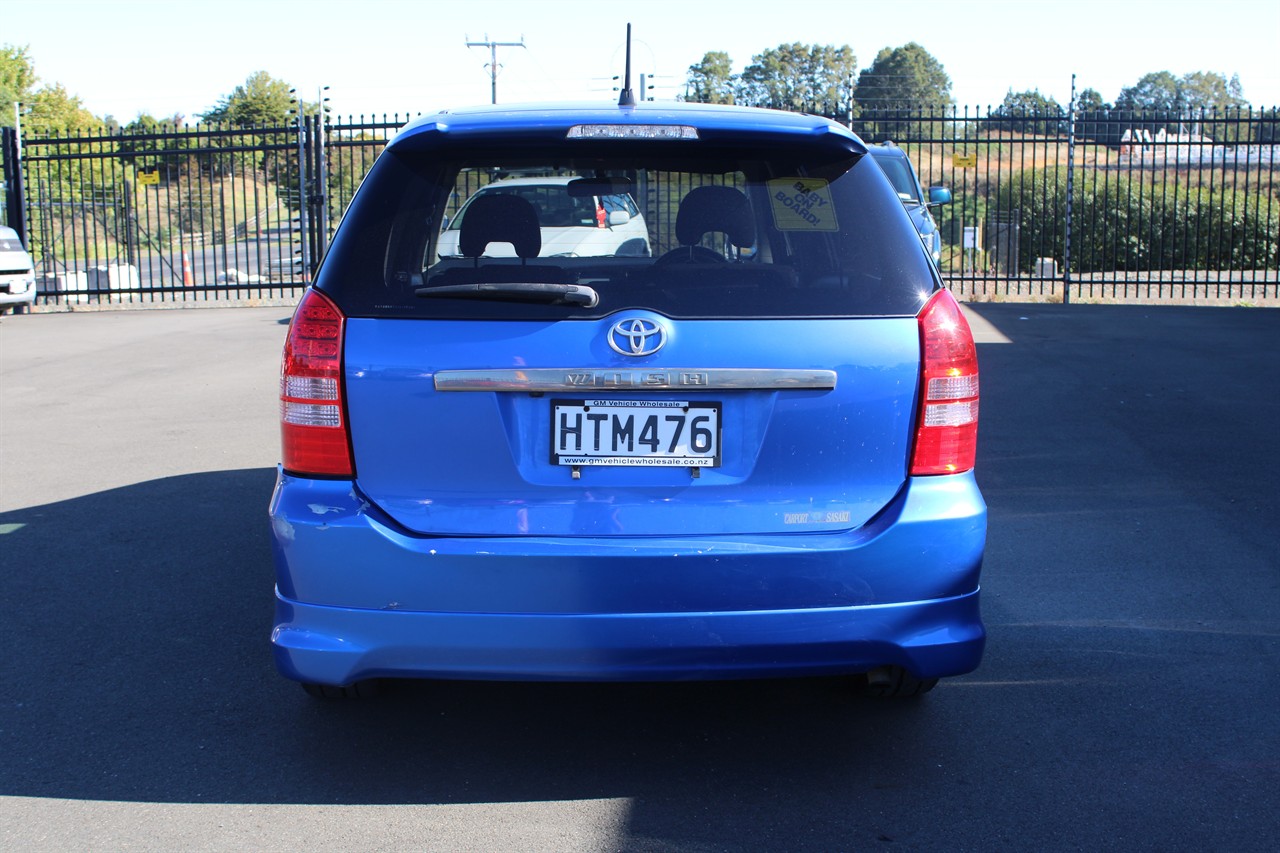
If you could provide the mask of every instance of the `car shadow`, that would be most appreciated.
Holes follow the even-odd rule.
[[[856,698],[844,680],[609,685],[395,682],[380,697],[356,702],[318,702],[275,673],[269,648],[273,580],[265,515],[275,471],[260,469],[179,475],[0,515],[0,546],[3,559],[4,736],[7,760],[0,764],[0,795],[126,801],[256,803],[470,803],[625,797],[696,804],[720,799],[725,786],[804,798],[837,768],[900,766],[877,775],[884,784],[906,784],[906,768],[893,760],[897,740],[935,715],[929,703],[882,703]]]

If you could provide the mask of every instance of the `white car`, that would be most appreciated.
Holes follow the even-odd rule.
[[[582,186],[600,183],[595,181],[588,182],[574,176],[512,178],[495,181],[474,192],[442,230],[437,245],[437,254],[442,258],[464,256],[459,244],[461,225],[476,199],[497,194],[520,196],[531,203],[537,215],[541,236],[540,257],[599,257],[603,256],[648,257],[651,253],[648,228],[637,204],[629,193],[585,194],[570,185],[576,181]],[[484,257],[516,257],[516,251],[510,243],[494,242],[484,250]]]
[[[6,226],[0,226],[0,313],[4,313],[16,306],[29,306],[33,304],[36,294],[35,274],[32,259],[15,230]]]

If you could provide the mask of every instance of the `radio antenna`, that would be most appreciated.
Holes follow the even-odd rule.
[[[627,23],[625,72],[618,104],[618,106],[627,106],[632,107],[636,105],[635,97],[631,85],[631,24]]]

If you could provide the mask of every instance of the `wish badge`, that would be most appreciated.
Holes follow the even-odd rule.
[[[829,181],[813,178],[779,178],[768,182],[774,222],[777,229],[783,231],[839,231]]]

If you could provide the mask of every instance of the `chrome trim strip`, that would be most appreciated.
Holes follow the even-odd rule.
[[[836,372],[829,370],[783,369],[708,369],[686,368],[634,369],[541,368],[525,369],[440,370],[434,374],[434,383],[436,391],[490,391],[545,392],[621,389],[644,391],[673,390],[835,389]]]

